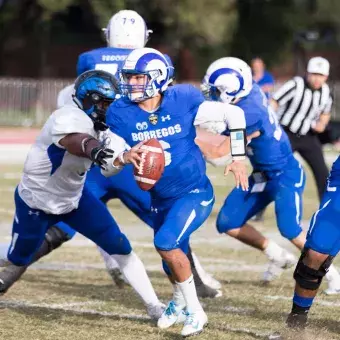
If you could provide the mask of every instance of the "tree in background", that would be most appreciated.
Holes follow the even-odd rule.
[[[261,55],[270,66],[279,63],[292,56],[292,46],[299,32],[303,32],[317,22],[322,22],[324,26],[331,25],[337,31],[340,20],[337,14],[340,9],[340,1],[332,0],[157,0],[2,0],[0,11],[0,47],[2,51],[0,59],[0,74],[19,76],[23,75],[33,77],[75,77],[74,67],[78,53],[106,44],[100,29],[105,27],[110,17],[120,9],[133,9],[140,13],[146,20],[150,29],[154,30],[149,46],[156,47],[169,54],[174,59],[178,72],[178,78],[189,78],[200,79],[208,65],[215,59],[223,56],[234,55],[248,60],[255,55]]]

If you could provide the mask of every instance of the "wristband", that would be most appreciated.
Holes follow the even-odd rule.
[[[232,129],[234,130],[230,130],[230,135],[231,153],[233,160],[241,160],[245,159],[246,153],[246,147],[247,141],[246,136],[245,129]]]

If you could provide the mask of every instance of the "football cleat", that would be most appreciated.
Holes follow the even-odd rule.
[[[204,284],[203,284],[196,286],[196,288],[197,296],[201,298],[217,298],[222,296],[222,291],[220,290],[214,289]]]
[[[286,323],[289,328],[298,329],[303,329],[306,327],[307,323],[307,313],[305,314],[296,314],[290,313],[287,318]]]
[[[297,258],[292,254],[283,249],[280,255],[281,256],[274,259],[271,259],[268,265],[268,269],[266,271],[263,275],[263,279],[264,283],[268,283],[279,277],[282,273],[284,269],[287,269],[293,266],[297,263]]]
[[[181,307],[176,305],[174,301],[170,301],[168,305],[158,320],[157,326],[162,329],[166,329],[175,324],[182,323],[186,321],[186,315],[185,308],[181,308]]]
[[[182,328],[181,335],[184,337],[192,336],[197,335],[202,332],[204,327],[207,323],[208,322],[208,318],[205,312],[203,310],[193,313],[189,313],[187,314],[183,329]]]

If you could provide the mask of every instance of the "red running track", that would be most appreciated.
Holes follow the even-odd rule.
[[[35,128],[18,128],[4,127],[0,127],[0,144],[32,144],[37,136],[39,134],[40,130]]]

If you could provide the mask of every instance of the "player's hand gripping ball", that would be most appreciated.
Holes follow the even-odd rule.
[[[134,177],[138,185],[142,190],[147,191],[151,189],[157,182],[161,177],[164,170],[165,164],[165,158],[163,149],[161,145],[157,139],[153,138],[144,143],[140,148],[144,152],[140,154],[141,160],[139,164],[139,169],[135,167],[134,170]]]

